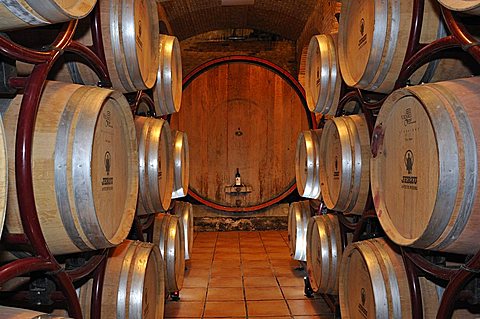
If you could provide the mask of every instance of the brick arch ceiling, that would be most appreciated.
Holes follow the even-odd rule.
[[[288,39],[297,40],[301,33],[305,25],[308,18],[314,9],[316,0],[254,0],[254,5],[222,6],[220,0],[168,0],[170,1],[161,2],[165,10],[174,34],[181,40],[206,32],[214,30],[236,28],[245,28],[256,29],[276,34]]]

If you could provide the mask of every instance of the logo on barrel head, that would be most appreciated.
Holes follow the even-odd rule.
[[[361,36],[363,36],[365,31],[365,21],[363,17],[360,22],[360,30]]]
[[[404,156],[404,161],[408,174],[412,174],[414,162],[414,156],[412,151],[411,150],[407,150]]]
[[[361,291],[361,298],[362,306],[365,306],[366,298],[366,292],[364,288],[362,288]]]
[[[111,156],[110,152],[107,151],[104,156],[104,162],[105,168],[107,175],[108,176],[109,176],[111,167]]]

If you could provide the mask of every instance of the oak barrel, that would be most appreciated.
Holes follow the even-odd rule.
[[[339,276],[339,301],[342,318],[394,318],[403,319],[412,318],[410,294],[406,272],[401,255],[395,251],[384,239],[379,238],[358,242],[348,245],[343,254]]]
[[[75,19],[80,19],[88,15],[96,3],[96,0],[25,0],[21,1],[3,1],[0,5],[0,31],[12,30],[17,29],[33,27],[44,25],[53,24]]]
[[[141,204],[142,208],[137,210],[137,214],[149,214],[168,210],[171,203],[174,171],[172,155],[172,138],[170,128],[168,122],[162,119],[158,119],[138,116],[134,119],[137,133],[138,147],[139,177],[139,207]]]
[[[50,250],[55,254],[61,254],[100,249],[117,245],[123,241],[128,234],[133,220],[137,198],[138,180],[138,170],[137,147],[134,124],[128,103],[123,95],[112,90],[55,82],[47,82],[40,102],[34,130],[32,158],[33,190],[41,228]],[[17,120],[23,95],[19,95],[12,100],[0,99],[0,107],[3,114],[9,160],[9,178],[7,216],[6,225],[9,232],[15,234],[23,232],[18,206],[15,176],[15,143]]]
[[[153,233],[153,243],[159,246],[165,265],[165,284],[167,293],[171,293],[180,291],[183,285],[185,268],[185,247],[183,229],[177,216],[166,214],[160,214],[156,216]]]
[[[4,306],[0,306],[0,318],[17,319],[60,319],[64,318],[67,319],[67,317],[59,316],[55,315],[51,315],[39,312],[26,309],[16,308]]]
[[[372,142],[373,157],[371,161],[372,194],[378,218],[386,234],[395,242],[400,245],[450,252],[472,254],[478,251],[478,225],[480,221],[480,209],[478,183],[478,144],[480,140],[480,120],[478,114],[478,100],[480,96],[480,77],[474,77],[405,88],[393,92],[384,103],[377,119]]]
[[[353,115],[334,118],[327,121],[324,127],[320,143],[320,184],[322,196],[327,208],[338,211],[346,212],[354,214],[362,214],[366,205],[369,189],[369,179],[370,141],[368,128],[364,115]]]
[[[126,240],[110,252],[107,261],[102,294],[101,319],[120,319],[133,318],[152,319],[163,318],[165,294],[164,283],[164,264],[158,247],[154,244],[136,241]],[[91,306],[90,301],[87,297],[92,293],[92,282],[90,280],[77,291],[82,309],[83,318],[91,318],[89,310]]]
[[[187,195],[189,187],[190,164],[189,159],[189,147],[187,133],[176,130],[172,132],[173,140],[173,151],[174,173],[174,182],[173,186],[172,199],[184,197]]]
[[[440,4],[441,4],[447,8],[454,11],[458,11],[469,14],[476,15],[480,15],[480,1],[478,0],[438,0]]]
[[[306,258],[308,278],[313,291],[321,293],[338,295],[338,276],[342,255],[342,238],[339,221],[337,216],[332,214],[313,216],[308,222],[306,240]]]
[[[153,89],[153,95],[155,106],[156,115],[160,116],[174,113],[179,111],[181,106],[182,92],[182,67],[180,46],[177,37],[166,35],[160,35],[159,54],[159,64],[157,74],[156,83]]]
[[[156,4],[154,0],[102,0],[99,4],[103,45],[109,74],[114,89],[125,93],[148,89],[154,86],[158,69],[159,31]],[[68,70],[72,79],[76,83],[91,85],[97,85],[98,78],[91,68],[81,61],[68,62]],[[79,27],[74,39],[86,45],[93,45],[88,18],[80,23]]]
[[[306,248],[307,244],[306,240],[308,219],[312,216],[309,201],[303,201],[299,202],[295,202],[291,203],[289,207],[288,220],[288,236],[290,252],[291,255],[294,260],[306,261]]]
[[[176,201],[174,208],[175,215],[179,218],[180,224],[183,229],[185,249],[185,260],[189,260],[192,253],[193,244],[194,228],[194,222],[193,207],[191,203],[185,202]]]
[[[299,195],[306,198],[317,199],[321,197],[319,175],[320,141],[322,130],[310,130],[308,131],[304,131],[299,134],[297,141],[295,161],[296,183]]]
[[[338,49],[340,69],[344,80],[348,86],[377,92],[388,93],[392,91],[401,69],[408,45],[410,31],[413,12],[413,0],[405,0],[401,1],[391,0],[384,1],[380,0],[359,0],[357,1],[346,1],[342,6],[340,16],[341,16],[338,35]],[[420,39],[420,43],[429,43],[444,35],[439,6],[436,0],[426,0]],[[414,84],[420,82],[427,67],[423,67],[422,71],[416,73],[416,78],[411,78]]]
[[[341,77],[338,63],[336,43],[337,39],[337,34],[331,34],[317,35],[312,37],[309,44],[306,65],[306,73],[305,90],[307,102],[310,111],[325,114],[335,115],[340,97],[341,81]]]

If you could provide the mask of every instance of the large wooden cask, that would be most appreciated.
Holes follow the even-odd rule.
[[[160,35],[159,46],[159,67],[158,67],[156,83],[153,89],[153,95],[155,106],[156,115],[160,116],[174,113],[180,111],[182,96],[182,79],[183,81],[181,55],[179,42],[176,37],[167,35]]]
[[[324,127],[320,143],[320,182],[322,197],[328,209],[356,214],[362,214],[365,208],[369,190],[370,174],[369,168],[370,152],[370,141],[368,128],[364,115],[353,115],[349,116],[339,117],[328,120]]]
[[[4,306],[0,306],[0,313],[2,318],[11,319],[64,319],[68,319],[68,317],[47,314],[39,312],[26,309],[16,308]]]
[[[293,188],[295,181],[295,147],[298,134],[302,131],[309,129],[309,113],[307,115],[302,99],[293,86],[281,76],[268,67],[257,63],[238,61],[225,61],[225,63],[214,64],[191,77],[184,90],[181,110],[172,115],[170,124],[172,128],[185,132],[188,136],[190,153],[195,155],[195,160],[190,161],[190,177],[189,194],[222,209],[242,211],[270,203]],[[234,183],[237,168],[245,185],[251,188],[251,192],[239,193],[228,191]]]
[[[308,219],[312,216],[309,201],[302,201],[300,202],[295,202],[291,203],[289,207],[288,220],[288,239],[289,243],[290,253],[293,259],[302,261],[306,261],[307,232]]]
[[[159,57],[159,31],[156,4],[154,0],[104,0],[99,2],[102,36],[104,51],[106,57],[107,67],[113,88],[124,93],[148,89],[154,86],[157,74]],[[88,65],[81,59],[75,58],[67,63],[67,69],[72,79],[76,83],[91,85],[97,85],[98,77]],[[85,19],[80,24],[74,38],[84,44],[89,46],[93,45],[89,20]],[[59,79],[64,79],[65,75],[59,74]]]
[[[172,194],[174,171],[172,154],[172,138],[170,128],[168,122],[162,119],[158,119],[138,116],[134,119],[137,133],[138,147],[139,177],[139,200],[137,212],[140,215],[166,211],[170,206]]]
[[[69,0],[65,1],[55,0],[25,0],[23,1],[3,1],[0,5],[0,31],[34,27],[44,25],[53,24],[75,19],[80,19],[88,15],[96,3],[96,0]]]
[[[339,277],[339,301],[342,318],[394,318],[403,319],[412,318],[412,308],[406,272],[401,255],[397,252],[383,239],[378,238],[370,240],[356,242],[347,246],[343,255]]]
[[[341,78],[337,55],[337,33],[333,34],[317,35],[311,38],[309,45],[306,64],[305,89],[307,102],[309,109],[313,112],[324,114],[335,115],[336,113],[340,96],[341,82]]]
[[[103,284],[101,314],[101,319],[124,319],[131,318],[154,319],[163,318],[164,312],[165,291],[164,264],[158,247],[151,243],[126,240],[110,252],[107,262]],[[82,309],[83,318],[90,319],[91,300],[92,288],[91,279],[77,291]]]
[[[338,275],[340,268],[343,250],[342,242],[342,238],[339,221],[337,216],[332,214],[314,216],[308,220],[306,239],[306,257],[308,278],[313,291],[320,293],[338,295]]]
[[[173,141],[173,152],[174,174],[174,181],[173,186],[172,199],[184,197],[187,195],[189,187],[190,165],[189,147],[187,134],[185,132],[177,131],[172,131]]]
[[[478,251],[478,226],[480,222],[480,209],[478,183],[478,147],[480,139],[480,120],[478,114],[478,103],[480,87],[480,77],[469,78],[411,87],[395,91],[385,102],[378,116],[372,142],[373,157],[371,161],[372,194],[378,218],[387,235],[397,244],[441,251],[472,254]]]
[[[295,162],[296,184],[299,195],[306,198],[317,199],[321,197],[320,186],[320,141],[322,130],[308,130],[300,133],[297,140]]]
[[[405,56],[408,44],[413,12],[413,0],[398,1],[394,0],[383,1],[361,0],[357,1],[347,1],[342,5],[338,39],[339,62],[342,76],[347,85],[362,89],[385,93],[391,92],[399,75]],[[425,0],[425,6],[420,41],[422,43],[429,43],[435,40],[439,35],[444,34],[437,0]],[[425,67],[410,80],[415,84],[420,82],[425,74]]]
[[[189,260],[192,253],[194,233],[194,222],[193,207],[191,203],[185,202],[175,201],[174,211],[175,215],[179,218],[180,224],[183,229],[185,249],[185,260]]]
[[[447,8],[454,11],[459,11],[463,13],[466,13],[474,15],[480,15],[480,1],[478,0],[438,0],[440,4],[441,4]]]
[[[183,286],[185,267],[185,247],[183,229],[177,216],[166,214],[160,214],[156,216],[153,233],[153,243],[159,246],[165,265],[165,285],[167,293],[172,293],[180,291]]]
[[[128,234],[133,220],[137,198],[138,178],[138,162],[134,123],[127,100],[122,94],[111,90],[56,82],[47,82],[39,106],[33,139],[32,158],[33,190],[41,228],[50,249],[54,254],[60,254],[105,248],[117,245],[123,241]],[[17,195],[15,176],[15,141],[18,115],[23,95],[19,95],[12,100],[1,100],[0,105],[4,120],[9,161],[9,182],[6,226],[11,234],[23,233],[17,201],[21,194]]]

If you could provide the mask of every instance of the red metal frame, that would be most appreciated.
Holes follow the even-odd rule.
[[[266,68],[280,76],[292,86],[297,94],[300,98],[306,113],[310,129],[316,129],[317,125],[314,113],[310,112],[307,105],[305,97],[305,92],[301,84],[286,70],[275,64],[270,61],[256,57],[248,56],[234,55],[215,59],[207,62],[197,67],[184,77],[182,84],[184,91],[194,79],[206,71],[212,68],[223,64],[232,63],[252,63]],[[295,183],[287,189],[287,190],[276,197],[264,203],[257,205],[245,207],[234,207],[222,205],[211,201],[203,197],[190,187],[188,196],[189,195],[202,204],[217,210],[229,212],[251,212],[267,208],[268,207],[279,202],[291,194],[297,188]]]
[[[108,86],[110,82],[101,39],[100,16],[97,4],[92,15],[92,33],[94,46],[92,51],[80,43],[72,41],[78,21],[72,21],[64,26],[48,51],[38,51],[19,46],[4,37],[0,37],[0,54],[10,58],[35,65],[31,75],[25,78],[9,78],[9,84],[12,88],[23,89],[24,93],[20,109],[15,146],[15,162],[16,186],[22,198],[18,202],[24,234],[5,234],[4,239],[10,245],[27,244],[31,247],[34,253],[33,257],[15,260],[0,267],[0,284],[15,277],[38,271],[43,272],[54,280],[65,298],[70,316],[77,318],[82,318],[81,308],[77,297],[73,282],[92,275],[96,283],[96,290],[92,297],[92,305],[100,305],[103,280],[103,269],[106,262],[107,250],[100,251],[83,266],[67,272],[57,261],[50,251],[41,230],[33,192],[31,159],[34,127],[40,99],[51,67],[63,52],[71,52],[85,58],[101,79],[100,84]],[[99,314],[92,314],[92,318],[100,318]],[[93,308],[100,309],[98,306]]]

